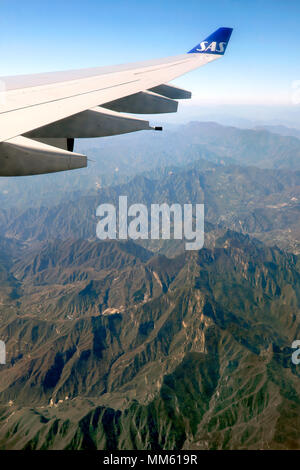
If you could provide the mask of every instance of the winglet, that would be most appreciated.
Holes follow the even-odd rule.
[[[208,37],[188,52],[189,53],[202,53],[207,54],[224,55],[225,51],[231,35],[233,28],[221,27]]]

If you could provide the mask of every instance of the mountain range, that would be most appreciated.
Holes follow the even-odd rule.
[[[300,277],[299,158],[300,140],[264,129],[244,130],[207,123],[191,123],[160,137],[153,144],[153,136],[127,136],[122,145],[105,139],[95,170],[69,175],[14,181],[1,180],[0,241],[0,339],[6,342],[7,364],[0,366],[0,449],[137,449],[141,450],[268,449],[300,449],[300,368],[291,361],[293,341],[300,337]],[[129,203],[194,203],[205,203],[205,245],[200,251],[185,251],[183,240],[100,241],[96,237],[96,207],[103,202],[117,204],[120,195],[127,195]],[[101,171],[102,159],[108,165]],[[117,163],[120,170],[112,171]]]

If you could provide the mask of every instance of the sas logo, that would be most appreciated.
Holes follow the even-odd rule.
[[[199,44],[200,48],[195,49],[199,52],[209,52],[207,51],[214,52],[223,53],[226,47],[227,43],[228,42],[221,42],[219,43],[215,42],[211,42],[209,45],[208,41],[204,41]]]

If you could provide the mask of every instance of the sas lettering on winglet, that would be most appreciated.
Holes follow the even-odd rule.
[[[226,42],[222,42],[218,43],[219,48],[217,48],[217,42],[211,42],[207,47],[208,42],[206,41],[204,41],[200,43],[200,48],[195,49],[200,52],[205,52],[210,50],[212,52],[217,52],[221,53],[224,52],[224,49],[227,43]]]

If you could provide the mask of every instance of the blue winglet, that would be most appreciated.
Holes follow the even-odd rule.
[[[208,37],[188,52],[189,53],[200,53],[209,54],[224,55],[225,51],[231,35],[233,29],[231,28],[221,27]]]

